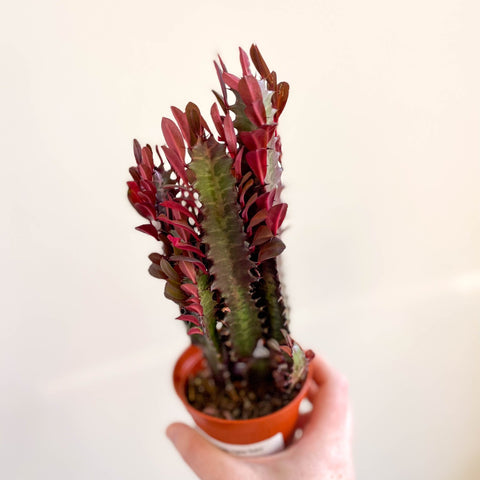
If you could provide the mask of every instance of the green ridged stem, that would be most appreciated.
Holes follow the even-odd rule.
[[[205,217],[202,223],[204,230],[204,241],[208,247],[207,257],[213,262],[211,272],[214,276],[215,289],[218,289],[229,310],[226,315],[225,321],[229,328],[233,351],[240,357],[247,357],[252,353],[261,334],[261,327],[258,315],[258,310],[251,296],[251,285],[253,278],[250,271],[256,265],[250,260],[235,190],[235,180],[231,173],[232,160],[225,152],[225,148],[211,137],[205,141],[200,140],[191,150],[192,161],[189,166],[196,176],[194,186],[198,193]]]
[[[276,259],[269,259],[262,263],[259,268],[261,275],[265,282],[260,289],[261,295],[266,301],[265,309],[267,313],[268,325],[270,336],[280,343],[284,343],[284,336],[281,329],[288,329],[288,322],[285,311],[285,306],[281,297],[281,291],[276,262]]]
[[[218,353],[220,353],[220,347],[216,325],[217,321],[215,313],[215,303],[212,297],[213,294],[210,287],[208,279],[208,275],[201,273],[197,274],[197,285],[200,302],[203,310],[203,319],[207,335]]]

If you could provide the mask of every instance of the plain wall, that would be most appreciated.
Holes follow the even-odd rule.
[[[173,362],[188,342],[174,305],[163,298],[163,283],[147,275],[148,254],[157,248],[154,240],[133,230],[142,220],[126,201],[128,166],[133,165],[132,138],[161,145],[160,117],[192,100],[207,114],[217,82],[212,60],[220,52],[231,72],[240,72],[237,47],[257,43],[271,68],[291,84],[291,95],[279,127],[284,149],[285,200],[289,203],[283,270],[294,337],[326,358],[349,378],[355,419],[355,459],[359,480],[472,480],[480,477],[480,130],[479,5],[477,1],[437,0],[374,1],[218,1],[25,1],[3,6],[0,23],[1,81],[0,99],[2,175],[1,187],[0,476],[9,480],[54,479],[194,479],[163,433],[172,420],[190,421],[174,394],[170,378]]]

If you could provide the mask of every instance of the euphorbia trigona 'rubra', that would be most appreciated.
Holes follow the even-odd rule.
[[[286,248],[279,237],[288,206],[281,201],[281,145],[277,130],[278,120],[286,104],[289,88],[286,82],[277,82],[277,75],[268,68],[257,47],[252,45],[249,56],[240,48],[241,77],[229,73],[220,57],[215,65],[220,85],[220,93],[214,92],[217,102],[212,105],[210,113],[214,131],[208,124],[195,104],[189,102],[184,111],[172,106],[173,120],[163,117],[161,124],[165,145],[155,149],[159,160],[154,164],[154,152],[149,145],[142,147],[135,139],[134,150],[137,165],[129,170],[134,181],[128,182],[128,197],[134,207],[148,222],[136,228],[152,236],[162,244],[161,253],[151,253],[151,275],[165,280],[165,296],[180,305],[180,314],[177,318],[185,323],[193,342],[202,348],[216,382],[232,391],[233,379],[241,378],[248,383],[273,378],[277,389],[282,392],[293,392],[303,381],[311,352],[304,352],[291,340],[277,266],[277,256]],[[252,73],[251,60],[258,73]]]

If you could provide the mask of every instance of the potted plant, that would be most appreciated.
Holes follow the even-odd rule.
[[[155,148],[160,163],[155,164],[153,148],[134,142],[134,152],[137,165],[129,169],[133,180],[128,183],[128,197],[135,210],[148,221],[136,228],[160,241],[161,250],[150,255],[150,274],[165,281],[165,296],[179,305],[179,320],[185,323],[192,345],[180,357],[174,371],[175,389],[197,424],[216,443],[238,454],[271,453],[290,441],[298,414],[298,406],[307,390],[308,364],[314,353],[304,350],[291,338],[278,270],[277,260],[285,247],[279,236],[288,206],[281,201],[281,145],[277,130],[278,120],[288,99],[289,85],[278,81],[275,72],[270,71],[256,46],[252,45],[249,56],[240,48],[241,77],[228,72],[222,60],[214,62],[221,88],[210,111],[215,133],[194,103],[188,103],[184,111],[172,106],[174,120],[163,118],[161,124],[165,145]],[[259,74],[251,72],[250,58]]]

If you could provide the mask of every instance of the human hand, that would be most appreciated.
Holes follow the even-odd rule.
[[[251,458],[233,456],[221,450],[209,442],[198,432],[184,424],[174,423],[168,427],[167,434],[183,458],[201,480],[264,480],[276,479],[281,480],[299,479],[306,480],[354,480],[354,472],[351,448],[352,438],[352,426],[347,384],[345,379],[316,356],[309,365],[313,370],[313,378],[308,394],[308,398],[312,404],[312,411],[300,416],[297,427],[303,430],[303,436],[281,452],[270,456]]]

